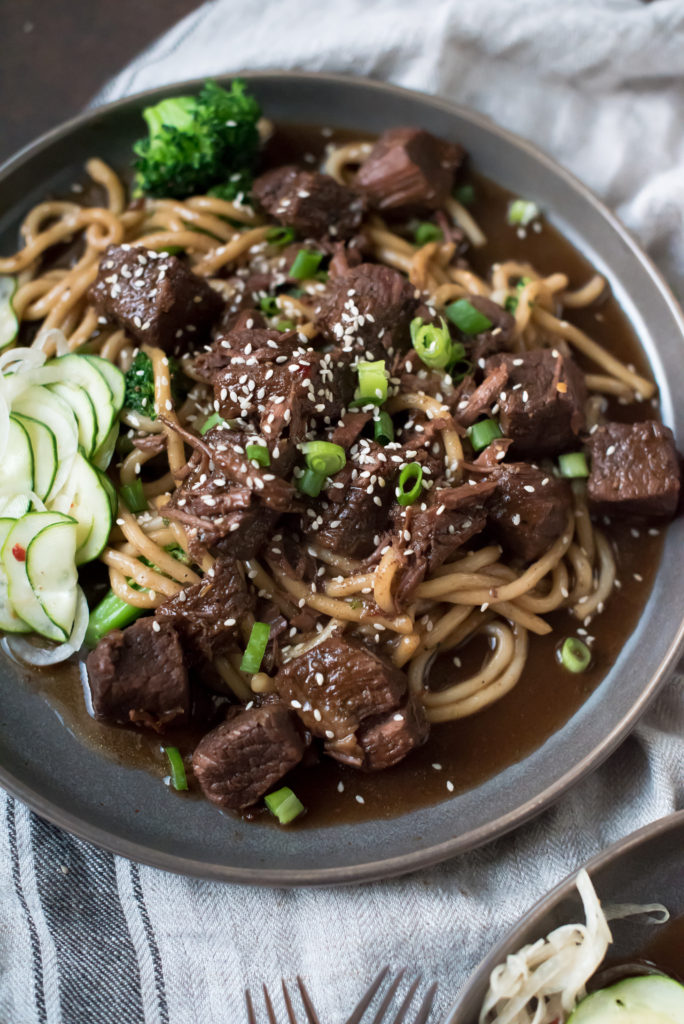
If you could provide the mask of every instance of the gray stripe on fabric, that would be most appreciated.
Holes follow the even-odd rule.
[[[135,899],[138,906],[153,964],[156,990],[160,1019],[163,1024],[169,1024],[169,1014],[165,989],[161,957],[149,916],[141,884],[139,866],[133,862],[129,863],[132,887]]]
[[[129,1024],[144,1024],[138,964],[119,899],[112,855],[84,844],[33,815],[31,827],[36,883],[45,919],[53,937],[57,953],[60,977],[60,994],[64,1020],[70,1024],[102,1024],[124,1020]]]
[[[38,1024],[45,1024],[47,1019],[43,981],[43,968],[41,952],[37,929],[23,891],[21,877],[21,871],[18,853],[17,840],[15,800],[10,797],[6,803],[6,817],[12,866],[12,878],[16,894],[25,916],[29,932],[31,952],[34,995]]]

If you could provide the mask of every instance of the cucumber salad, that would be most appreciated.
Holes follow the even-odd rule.
[[[684,1024],[684,985],[662,974],[655,973],[629,977],[586,995],[586,985],[599,968],[612,941],[608,920],[639,914],[658,914],[657,923],[664,923],[670,915],[661,904],[640,906],[628,905],[603,909],[587,872],[582,869],[578,874],[576,884],[584,906],[585,922],[563,925],[541,939],[518,950],[492,971],[488,990],[480,1012],[479,1024]]]
[[[78,581],[78,567],[98,557],[107,541],[117,509],[117,494],[105,472],[111,460],[119,429],[118,417],[124,402],[124,376],[112,363],[95,355],[69,353],[47,359],[39,340],[31,347],[9,348],[0,355],[0,561],[0,629],[9,634],[10,649],[25,660],[38,665],[56,664],[81,648],[88,620],[88,606]],[[58,646],[37,647],[20,634],[36,634]],[[6,339],[13,328],[6,315],[0,318],[0,331]],[[64,350],[63,336],[58,331],[57,352]]]

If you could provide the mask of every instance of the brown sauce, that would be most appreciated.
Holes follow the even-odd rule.
[[[637,953],[626,958],[609,957],[596,976],[596,985],[589,985],[592,990],[614,983],[623,978],[655,972],[664,974],[684,985],[684,914],[661,926],[652,928],[653,936]]]
[[[604,612],[590,623],[594,658],[588,672],[575,676],[558,666],[555,650],[560,639],[577,631],[577,620],[564,611],[548,617],[554,631],[546,637],[532,637],[525,670],[517,686],[496,704],[465,720],[434,726],[428,744],[394,768],[377,775],[365,775],[324,758],[318,766],[301,766],[286,779],[309,811],[294,827],[315,826],[390,817],[449,798],[448,780],[456,793],[469,790],[530,754],[567,722],[603,679],[637,623],[657,572],[663,535],[653,536],[643,527],[634,537],[629,527],[614,523],[609,532],[615,546],[621,590],[613,592]],[[476,200],[471,211],[489,238],[486,247],[467,255],[474,269],[483,276],[492,263],[509,258],[533,263],[542,272],[562,271],[568,275],[571,287],[581,286],[594,272],[588,261],[545,221],[541,234],[529,230],[524,240],[505,222],[510,193],[472,171],[466,177],[475,184]],[[61,720],[83,743],[119,763],[153,772],[161,780],[169,773],[158,735],[97,723],[87,713],[77,667],[68,665],[52,671],[27,674],[27,685],[40,689]],[[628,320],[613,297],[609,295],[591,308],[571,311],[570,319],[614,354],[650,377],[647,363]],[[319,159],[328,143],[360,137],[351,133],[322,134],[320,128],[279,128],[265,150],[266,165],[300,159],[305,152]],[[473,670],[485,652],[474,643],[468,651],[458,651],[463,663],[457,671],[450,654],[439,658],[430,674],[433,685],[444,685]],[[657,416],[657,405],[609,403],[609,417],[627,420]],[[164,741],[178,745],[184,755],[191,752],[202,730],[170,733]],[[274,821],[265,813],[259,820]]]

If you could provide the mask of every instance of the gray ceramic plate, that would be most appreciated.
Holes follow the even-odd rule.
[[[585,864],[602,903],[662,903],[668,908],[672,920],[684,914],[684,810],[645,827],[625,838]],[[576,871],[542,899],[490,953],[468,982],[445,1024],[476,1024],[491,972],[506,956],[563,924],[584,920],[581,901],[575,887]],[[614,941],[609,950],[608,959],[626,962],[656,936],[658,930],[641,917],[615,921],[611,926]]]
[[[79,836],[124,855],[173,871],[232,881],[284,885],[351,882],[395,875],[438,861],[494,838],[534,816],[605,758],[627,734],[673,666],[684,632],[679,611],[684,605],[684,578],[674,554],[683,548],[684,520],[669,530],[662,566],[642,618],[607,678],[571,720],[536,752],[477,788],[442,803],[389,820],[288,832],[228,820],[205,802],[175,800],[148,774],[114,765],[85,747],[63,727],[47,703],[3,670],[0,722],[0,782],[43,816]],[[684,439],[684,405],[674,397],[684,394],[683,320],[673,298],[659,275],[610,212],[583,186],[543,154],[474,113],[428,97],[381,84],[331,76],[268,73],[245,75],[272,119],[378,132],[392,125],[416,123],[437,134],[462,141],[479,170],[517,194],[534,196],[561,230],[607,278],[640,337],[660,388],[664,420]],[[15,158],[0,173],[0,252],[13,251],[19,219],[47,193],[66,193],[90,155],[98,155],[118,165],[127,161],[132,141],[140,135],[140,110],[168,93],[194,90],[200,83],[184,83],[176,88],[155,91],[87,113],[49,134]]]

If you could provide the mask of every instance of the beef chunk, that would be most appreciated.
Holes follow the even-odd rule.
[[[455,173],[463,161],[464,153],[461,147],[444,141],[421,129],[406,127],[392,129],[382,134],[359,169],[355,184],[367,197],[371,205],[383,211],[433,209],[443,206],[453,187]]]
[[[499,401],[499,421],[503,434],[514,441],[512,450],[514,454],[536,457],[557,453],[577,445],[577,436],[584,426],[584,404],[586,397],[586,388],[583,375],[570,356],[562,356],[557,350],[538,349],[520,355],[502,354],[493,356],[486,361],[486,373],[503,364],[509,370],[508,381]]]
[[[193,770],[206,798],[220,807],[235,810],[242,810],[255,803],[278,781],[301,761],[304,751],[304,741],[296,726],[294,716],[279,704],[269,704],[258,708],[238,711],[202,738],[193,754]]]
[[[268,329],[258,326],[249,316],[246,323],[237,323],[231,329],[217,333],[212,346],[194,357],[193,366],[196,376],[208,384],[213,384],[217,373],[229,367],[236,354],[245,359],[255,350],[269,348],[273,350],[271,358],[277,357],[281,342],[285,339],[284,352],[289,350],[290,333],[286,335],[274,329]],[[251,322],[253,326],[246,326]],[[241,313],[238,319],[243,318]]]
[[[397,346],[406,349],[410,343],[409,325],[416,306],[415,290],[405,277],[392,268],[379,264],[365,263],[351,269],[346,275],[330,279],[317,311],[317,327],[327,340],[340,346],[342,351],[370,359],[380,359],[392,354]]]
[[[148,726],[160,731],[171,722],[185,719],[189,713],[190,701],[187,672],[184,664],[182,647],[177,633],[171,623],[160,623],[151,617],[145,617],[123,630],[114,630],[102,639],[88,657],[86,664],[94,718],[121,723],[134,723]]]
[[[515,319],[506,309],[490,299],[479,295],[470,294],[465,297],[476,309],[491,321],[492,327],[474,336],[469,336],[464,339],[470,347],[470,357],[475,364],[493,354],[511,349],[514,335]]]
[[[348,765],[370,771],[379,771],[393,766],[403,759],[412,751],[425,743],[429,734],[429,726],[422,706],[412,695],[404,705],[386,715],[367,719],[360,726],[352,740],[327,743],[325,749],[330,756]]]
[[[181,638],[185,652],[194,652],[207,659],[235,647],[236,625],[242,616],[254,608],[254,594],[247,586],[239,564],[235,559],[226,557],[218,560],[199,583],[185,588],[180,594],[168,600],[157,609],[156,616],[160,623],[172,623]]]
[[[680,488],[680,472],[672,431],[657,421],[644,421],[633,424],[611,423],[599,427],[588,440],[591,457],[591,471],[588,483],[588,496],[594,511],[610,515],[648,517],[671,517],[677,510]]]
[[[295,710],[308,729],[316,736],[330,740],[342,740],[354,733],[363,720],[376,715],[380,715],[398,707],[406,691],[406,678],[404,674],[359,642],[336,636],[327,640],[284,665],[276,677],[275,686],[281,699]]]
[[[496,490],[488,506],[490,525],[494,534],[510,554],[527,562],[538,558],[559,538],[566,526],[572,502],[571,490],[568,483],[534,466],[522,462],[518,463],[502,463],[493,471],[492,476],[496,481]]]
[[[222,299],[204,280],[196,275],[178,258],[137,246],[124,245],[109,245],[104,252],[96,279],[89,294],[97,312],[125,329],[140,342],[174,352],[197,346],[221,311]]]
[[[281,224],[293,227],[301,236],[317,238],[327,235],[337,238],[348,238],[356,232],[362,220],[365,204],[363,197],[326,174],[300,169],[293,165],[286,165],[270,170],[255,180],[252,191],[254,196],[264,209]]]

